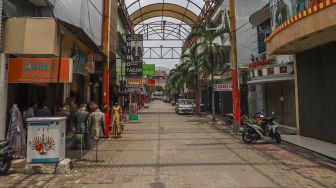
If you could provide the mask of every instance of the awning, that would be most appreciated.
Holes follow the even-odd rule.
[[[59,19],[57,21],[61,24],[72,33],[76,36],[86,45],[90,48],[91,48],[95,55],[95,60],[100,61],[105,61],[107,58],[106,54],[102,51],[100,47],[96,45],[94,41],[85,33],[83,29],[66,22]]]

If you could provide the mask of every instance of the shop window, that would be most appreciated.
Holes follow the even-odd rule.
[[[271,68],[267,68],[267,74],[270,75],[274,75],[274,68],[272,66]]]
[[[259,69],[258,72],[258,77],[261,77],[262,75],[262,69]]]
[[[287,66],[284,66],[280,67],[280,74],[286,74],[287,72]]]

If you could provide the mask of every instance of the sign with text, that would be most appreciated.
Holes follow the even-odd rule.
[[[155,64],[143,64],[143,75],[148,76],[154,76],[155,74]]]
[[[155,82],[156,84],[155,79],[147,79],[147,81],[145,85],[148,86],[152,86],[150,87],[156,86]]]
[[[59,69],[59,58],[10,58],[8,65],[8,83],[56,83],[58,79],[58,70],[60,71],[59,76],[59,82],[66,83],[72,83],[73,64],[72,59],[68,58],[61,58],[61,66],[60,70]]]
[[[143,74],[142,61],[129,61],[127,62],[126,63],[126,68],[125,66],[126,72],[126,77],[142,77]]]
[[[126,77],[142,77],[143,73],[143,35],[141,34],[128,34],[126,38],[126,46],[127,44],[126,57],[127,61],[126,62]]]
[[[143,83],[143,80],[141,79],[133,78],[135,79],[131,78],[128,78],[126,81],[126,85],[129,86],[134,86],[141,85],[142,87]]]
[[[232,91],[232,84],[230,83],[227,83],[223,84],[214,84],[214,91]]]

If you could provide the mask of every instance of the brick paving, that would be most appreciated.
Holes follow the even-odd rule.
[[[25,175],[21,165],[15,165],[8,176],[0,177],[0,187],[104,187],[159,188],[183,188],[242,187],[336,187],[336,162],[288,144],[279,145],[266,143],[260,143],[253,145],[247,145],[242,142],[239,136],[233,135],[222,125],[213,126],[208,123],[209,119],[192,116],[176,115],[172,106],[159,102],[154,102],[150,109],[142,110],[140,120],[126,125],[126,134],[120,139],[101,140],[98,147],[99,153],[98,163],[95,162],[95,150],[85,151],[82,161],[77,160],[73,169],[69,174],[59,175]],[[79,151],[68,152],[69,157],[79,159]]]

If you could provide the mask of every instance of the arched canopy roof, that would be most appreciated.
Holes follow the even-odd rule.
[[[204,0],[124,0],[133,25],[134,26],[139,25],[137,24],[142,23],[148,19],[158,17],[168,17],[175,18],[189,25],[193,24],[197,21],[198,17],[201,12],[204,5]]]
[[[179,5],[167,3],[158,3],[156,4],[152,4],[141,8],[131,14],[130,17],[133,25],[136,25],[150,18],[157,17],[164,17],[162,16],[175,18],[190,25],[191,25],[195,24],[198,18],[198,16],[194,13],[186,8]]]

